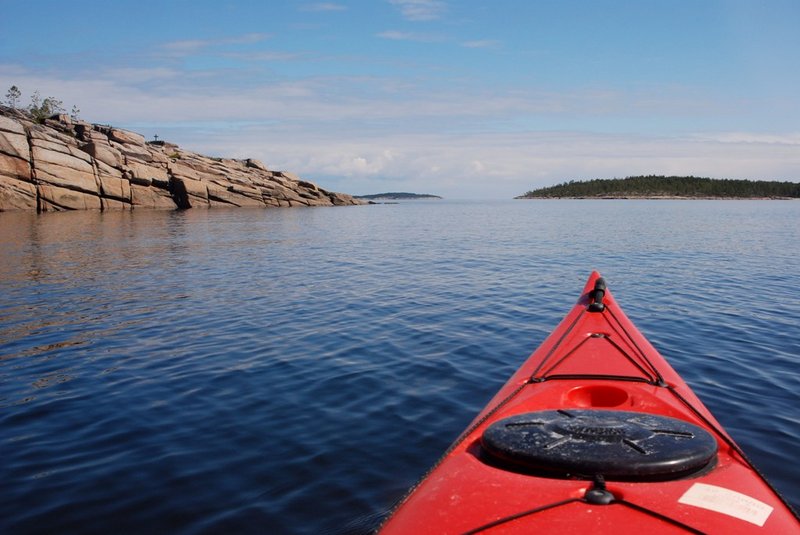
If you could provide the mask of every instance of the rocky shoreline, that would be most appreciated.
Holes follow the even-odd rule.
[[[225,207],[276,207],[357,205],[366,203],[346,194],[327,191],[288,172],[271,170],[258,160],[214,158],[184,150],[174,144],[162,141],[148,141],[140,134],[106,125],[92,124],[62,115],[55,116],[38,125],[27,112],[0,106],[0,211],[17,210],[40,211],[91,210],[175,209]]]

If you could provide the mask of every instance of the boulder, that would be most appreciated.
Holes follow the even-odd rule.
[[[80,147],[82,150],[95,159],[113,167],[121,167],[123,159],[121,153],[106,142],[96,141],[92,141]]]
[[[163,164],[164,167],[169,162],[169,158],[162,152],[157,150],[151,150],[150,153],[151,161],[154,163]]]
[[[174,210],[178,207],[169,192],[165,190],[157,188],[147,187],[131,184],[131,196],[133,208],[166,209]]]
[[[304,198],[300,196],[300,194],[293,190],[289,190],[282,198],[281,200],[286,200],[290,201],[291,205],[302,205],[309,206],[310,204],[309,200]]]
[[[291,186],[291,181],[277,174],[270,174],[266,179],[270,182],[279,184],[283,186]]]
[[[74,157],[73,155],[39,146],[39,140],[34,140],[32,156],[35,177],[39,181],[64,188],[95,195],[99,194],[93,166],[82,159]]]
[[[296,182],[301,181],[300,177],[292,173],[283,171],[278,171],[274,173],[275,176],[285,178],[291,181]]]
[[[94,132],[91,124],[85,121],[81,120],[77,120],[73,122],[73,127],[74,131],[79,138],[85,141],[89,141],[91,137],[93,132],[99,136],[103,135],[98,132]]]
[[[32,124],[27,130],[28,137],[32,140],[38,140],[58,143],[69,146],[77,146],[77,139],[60,131],[37,124]]]
[[[173,176],[173,191],[176,204],[181,208],[209,207],[208,190],[207,186],[204,181],[192,179],[193,178]]]
[[[106,198],[101,198],[102,209],[103,211],[114,210],[132,210],[134,206],[130,203],[124,202],[118,200]]]
[[[189,166],[179,162],[170,162],[167,167],[169,174],[175,177],[187,178],[194,180],[201,180],[204,178],[196,170]]]
[[[307,199],[308,205],[311,206],[333,206],[333,204],[329,197],[325,196],[315,199]]]
[[[351,195],[342,193],[328,192],[329,197],[334,206],[353,205],[360,205],[365,204],[365,202],[355,198]]]
[[[131,161],[125,168],[130,173],[131,181],[141,185],[151,185],[154,179],[155,180],[163,182],[168,182],[169,178],[166,167],[154,166]]]
[[[36,187],[32,182],[32,172],[30,162],[30,149],[23,125],[13,119],[0,115],[0,211],[13,210],[37,210],[37,194]]]
[[[319,189],[317,185],[313,183],[307,181],[299,180],[296,185],[300,188],[304,188],[313,191],[318,191]]]
[[[0,115],[0,132],[7,132],[21,135],[25,136],[26,134],[24,127],[21,123],[13,119],[13,118]]]
[[[145,144],[145,139],[143,135],[125,130],[115,128],[111,128],[108,133],[108,137],[114,141],[123,144],[137,145],[144,146]]]
[[[94,130],[90,129],[88,130],[84,130],[82,134],[79,131],[78,134],[81,140],[88,142],[95,141],[107,145],[109,144],[109,140],[107,136],[101,132]]]
[[[76,145],[68,143],[63,143],[59,141],[55,141],[42,139],[33,139],[31,142],[32,147],[59,153],[82,161],[90,166],[91,166],[93,162],[91,156],[82,150]]]
[[[272,198],[279,200],[288,200],[295,193],[290,189],[275,183],[267,183],[267,184],[259,186],[263,197]]]
[[[227,176],[232,170],[216,160],[195,155],[190,153],[178,162],[171,163],[169,166],[175,175],[184,176],[200,180],[223,180],[227,181]]]
[[[19,158],[1,153],[0,154],[0,177],[7,177],[28,182],[32,182],[31,168],[29,161]]]
[[[49,117],[49,119],[64,125],[69,125],[70,127],[73,123],[72,119],[69,115],[64,113],[56,114]]]
[[[117,178],[125,178],[123,171],[117,168],[108,165],[98,160],[94,161],[97,176],[99,177],[107,175]]]
[[[125,157],[125,161],[129,164],[134,161],[148,163],[153,161],[153,153],[143,146],[134,145],[130,144],[110,143],[110,145],[120,151]]]
[[[216,184],[210,183],[207,188],[209,203],[213,206],[221,204],[225,204],[231,206],[244,207],[242,206],[264,207],[264,202],[262,198],[254,188],[252,192],[248,192],[239,187],[238,189],[233,186],[226,188]]]
[[[230,184],[227,189],[231,192],[237,195],[248,197],[254,200],[258,201],[263,204],[264,201],[262,193],[260,189],[255,187],[245,185],[237,184]]]
[[[99,175],[100,189],[100,193],[103,198],[106,199],[116,200],[125,203],[130,204],[132,203],[131,184],[128,180],[108,175]]]
[[[245,162],[246,167],[251,168],[258,169],[264,171],[270,171],[261,161],[251,158],[247,158]]]
[[[85,193],[78,191],[48,184],[42,184],[38,186],[39,196],[39,210],[44,211],[83,210],[100,210],[102,207],[99,196]]]
[[[19,180],[5,176],[0,176],[0,212],[12,210],[37,210],[37,191],[36,186],[28,181]]]

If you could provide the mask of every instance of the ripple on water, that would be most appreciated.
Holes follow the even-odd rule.
[[[431,465],[569,309],[591,268],[600,269],[628,314],[689,383],[771,480],[799,505],[795,457],[800,433],[798,371],[800,303],[789,289],[799,287],[796,203],[533,202],[410,204],[328,210],[91,214],[51,214],[41,218],[0,213],[0,418],[4,498],[0,503],[0,532],[211,532],[336,533],[369,531],[384,513]]]

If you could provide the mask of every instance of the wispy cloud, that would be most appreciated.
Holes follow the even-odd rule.
[[[169,52],[177,54],[187,54],[192,53],[209,45],[210,41],[198,40],[181,40],[179,41],[173,41],[162,45],[163,49]]]
[[[488,39],[484,39],[482,40],[474,40],[462,42],[461,45],[466,48],[483,49],[492,49],[500,47],[500,41],[496,40]]]
[[[446,12],[447,8],[446,4],[442,1],[438,0],[389,0],[390,3],[398,7],[404,18],[413,21],[429,21],[439,19]]]
[[[304,5],[299,8],[303,11],[312,12],[324,12],[339,11],[343,11],[347,10],[347,7],[343,5],[329,2],[318,2]]]
[[[389,30],[376,34],[376,36],[385,39],[403,41],[423,42],[423,43],[444,41],[444,38],[440,35],[423,33]]]
[[[270,38],[271,38],[271,34],[258,32],[260,33],[250,33],[235,37],[220,40],[217,44],[249,44],[261,42]]]
[[[800,162],[800,133],[796,129],[756,132],[707,126],[740,105],[739,100],[671,87],[654,94],[653,89],[581,88],[548,91],[536,86],[485,85],[453,78],[446,84],[430,86],[422,76],[274,76],[272,69],[253,64],[243,69],[248,83],[242,85],[235,69],[182,70],[167,61],[144,67],[91,64],[81,68],[47,70],[14,64],[0,64],[0,81],[17,84],[26,94],[35,89],[81,107],[86,120],[110,123],[177,143],[187,150],[236,158],[255,157],[276,169],[291,170],[328,188],[355,193],[371,193],[378,189],[422,190],[454,197],[512,197],[530,189],[566,180],[644,174],[689,174],[727,178],[765,178],[796,181]],[[296,54],[263,50],[259,47],[228,48],[236,44],[257,43],[267,38],[265,34],[250,34],[225,39],[172,43],[178,50],[196,51],[208,46],[215,56],[255,61],[319,60],[314,52],[299,58]],[[380,35],[387,39],[432,39],[436,36],[393,31]],[[673,116],[681,118],[681,131],[668,134]]]
[[[695,138],[702,141],[709,141],[721,143],[746,144],[767,144],[790,145],[800,145],[800,132],[785,134],[770,134],[743,132],[724,132],[722,133],[716,133],[696,134]]]
[[[304,139],[305,144],[294,142],[292,131],[257,127],[239,138],[221,135],[208,148],[220,151],[220,142],[233,157],[258,157],[279,169],[293,169],[302,175],[325,184],[324,176],[333,181],[327,186],[354,193],[372,193],[379,187],[378,182],[412,190],[430,190],[448,197],[510,198],[531,189],[573,179],[607,178],[643,174],[664,174],[708,176],[720,178],[763,178],[782,180],[796,179],[791,167],[800,164],[800,156],[787,148],[773,145],[723,144],[699,141],[690,137],[665,137],[630,134],[622,135],[568,131],[463,134],[397,134],[349,136],[345,138],[322,130]]]
[[[297,0],[284,9],[271,2],[195,12],[188,18],[171,1],[163,4],[172,31],[164,33],[160,27],[144,28],[118,15],[103,21],[119,42],[102,41],[102,35],[86,34],[84,46],[58,46],[58,31],[34,34],[9,26],[12,47],[0,46],[0,88],[18,85],[27,100],[34,89],[81,108],[83,118],[157,135],[189,150],[233,157],[251,156],[320,181],[341,180],[340,190],[369,193],[377,180],[403,184],[425,181],[407,190],[427,190],[430,184],[439,192],[473,196],[519,194],[536,185],[563,180],[643,173],[666,173],[797,180],[800,167],[800,116],[792,87],[798,87],[796,70],[778,68],[792,63],[788,48],[755,25],[747,30],[765,38],[758,47],[724,32],[710,33],[711,44],[689,63],[682,48],[659,49],[658,62],[646,62],[629,34],[615,32],[612,39],[597,41],[608,32],[556,2],[534,11],[553,23],[553,39],[542,45],[541,32],[529,31],[530,16],[508,19],[521,8],[445,0]],[[767,48],[773,58],[764,69],[750,69],[735,57],[749,51],[756,62]],[[686,22],[664,8],[657,29],[669,32]],[[576,35],[603,46],[573,54]],[[516,36],[514,47],[495,29],[501,24]],[[699,18],[693,31],[703,33],[708,21]],[[242,16],[259,25],[242,30]],[[30,2],[14,2],[15,8],[31,11]],[[784,42],[794,28],[782,22]],[[714,63],[722,53],[733,60],[728,64]],[[720,67],[706,72],[697,68],[707,63]],[[123,45],[136,37],[141,46]]]
[[[301,60],[307,57],[308,54],[292,52],[266,51],[254,51],[252,52],[228,52],[219,54],[220,57],[235,59],[244,61],[259,62],[281,62]]]
[[[224,46],[254,44],[269,39],[272,35],[264,33],[249,33],[242,35],[219,39],[198,39],[174,41],[163,44],[161,48],[169,53],[176,55],[189,55],[203,49]]]
[[[113,68],[106,72],[107,76],[115,80],[120,84],[129,83],[141,83],[147,81],[163,81],[169,79],[175,79],[183,76],[182,71],[175,69],[163,67],[137,68],[131,67],[122,67],[118,68]]]

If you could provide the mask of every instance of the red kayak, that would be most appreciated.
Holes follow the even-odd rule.
[[[509,533],[721,533],[800,534],[800,522],[795,512],[759,472],[688,386],[623,313],[598,273],[592,273],[576,305],[555,330],[526,361],[429,472],[393,511],[380,530],[382,534]]]

